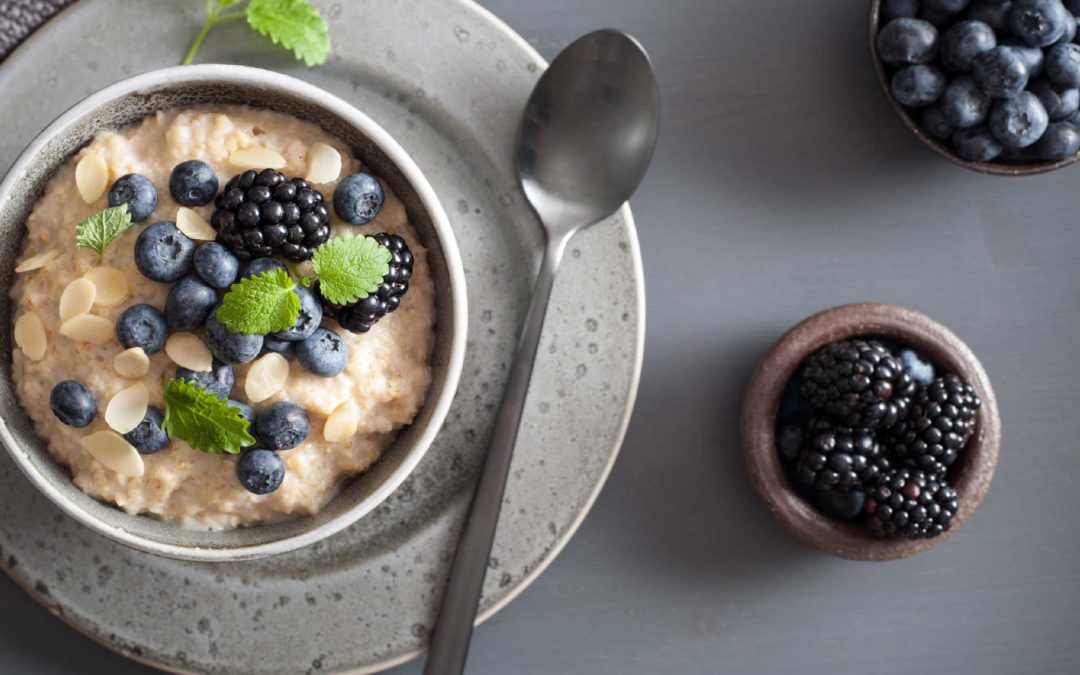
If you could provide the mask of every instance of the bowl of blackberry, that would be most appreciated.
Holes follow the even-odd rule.
[[[772,513],[790,530],[823,552],[855,560],[892,560],[925,551],[955,532],[969,518],[986,495],[998,461],[1001,436],[999,412],[989,378],[973,352],[950,330],[923,314],[897,305],[865,303],[832,308],[805,319],[776,342],[755,370],[745,394],[742,413],[743,450],[751,482]]]
[[[1074,163],[1080,156],[1080,44],[1076,44],[1080,0],[872,0],[869,22],[869,42],[877,77],[893,109],[916,137],[937,154],[965,168],[989,174],[1019,176],[1043,173]]]

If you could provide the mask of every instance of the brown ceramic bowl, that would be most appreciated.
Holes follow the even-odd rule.
[[[826,553],[849,559],[877,561],[903,558],[929,549],[957,531],[968,520],[987,493],[998,461],[1001,438],[1000,419],[996,399],[986,372],[970,349],[953,332],[921,313],[894,305],[867,303],[841,306],[818,313],[798,324],[776,342],[757,367],[745,392],[741,421],[743,450],[751,482],[774,516],[799,537]],[[959,498],[959,509],[948,532],[936,538],[917,540],[878,538],[858,522],[841,522],[827,517],[800,496],[785,476],[781,458],[777,450],[774,431],[783,389],[806,357],[830,342],[855,337],[878,337],[914,347],[945,371],[954,372],[973,385],[982,400],[975,433],[950,473]]]
[[[879,57],[876,45],[876,37],[880,27],[882,0],[871,0],[868,33],[873,65],[879,82],[888,102],[906,127],[926,146],[940,156],[961,167],[981,173],[1006,176],[1028,176],[1049,172],[1075,163],[1080,157],[1080,153],[1064,160],[1012,164],[1001,162],[986,162],[966,160],[955,153],[951,147],[934,138],[924,131],[904,106],[897,101],[892,94],[888,75],[884,64]]]

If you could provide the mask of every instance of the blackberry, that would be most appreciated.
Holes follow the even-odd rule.
[[[913,400],[908,417],[896,426],[888,446],[893,456],[907,466],[923,470],[932,475],[941,476],[955,460],[974,432],[977,416],[981,401],[973,387],[956,375],[949,374],[934,380],[928,387],[921,388]]]
[[[943,481],[918,470],[900,469],[884,475],[868,490],[863,510],[867,517],[867,525],[877,536],[914,539],[933,538],[949,529],[958,508],[957,491]]]
[[[290,260],[298,262],[310,259],[315,248],[328,240],[330,235],[329,211],[324,203],[324,195],[300,178],[287,179],[281,172],[271,169],[259,171],[248,170],[231,178],[214,201],[215,209],[210,223],[218,232],[218,240],[227,246],[242,261],[279,254]]]
[[[380,243],[391,251],[392,257],[388,272],[375,292],[353,304],[342,306],[331,303],[320,294],[324,316],[335,318],[342,327],[354,333],[366,333],[381,318],[399,307],[402,296],[407,292],[412,272],[414,259],[404,239],[396,234],[380,233],[372,236]]]
[[[830,343],[813,354],[803,363],[801,392],[810,404],[843,426],[870,430],[891,427],[906,416],[910,398],[916,387],[900,361],[880,343],[873,340],[853,339]]]
[[[846,492],[872,484],[890,467],[880,445],[870,431],[838,427],[825,420],[816,419],[808,424],[796,468],[796,477],[799,482],[811,485],[820,490],[835,490]]]

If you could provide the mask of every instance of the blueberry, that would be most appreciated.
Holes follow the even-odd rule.
[[[1009,18],[1009,25],[1015,35],[1034,47],[1046,47],[1056,42],[1066,32],[1068,20],[1076,21],[1074,17],[1066,11],[1060,0],[1015,0]]]
[[[50,407],[53,413],[62,423],[77,428],[87,427],[93,420],[96,415],[97,406],[96,399],[91,391],[82,384],[74,380],[66,380],[56,385],[52,390],[50,396]]]
[[[895,98],[902,104],[909,107],[921,107],[936,102],[941,95],[945,87],[946,82],[944,77],[936,67],[923,65],[911,65],[902,68],[896,72],[891,81],[891,90]]]
[[[357,173],[348,176],[339,183],[334,192],[333,199],[334,210],[338,217],[351,224],[358,225],[366,224],[376,217],[384,203],[384,194],[381,184],[371,175],[364,173]]]
[[[176,202],[184,206],[201,206],[207,204],[216,196],[219,186],[219,180],[213,169],[207,163],[197,160],[189,160],[176,165],[173,169],[170,176],[169,185],[170,194]]]
[[[931,384],[935,378],[935,370],[933,364],[927,359],[917,352],[911,349],[903,349],[899,351],[898,356],[902,363],[907,374],[918,384],[927,385]]]
[[[1050,124],[1044,134],[1034,146],[1035,151],[1040,159],[1047,161],[1056,161],[1069,158],[1080,152],[1080,131],[1073,124],[1066,122],[1058,122]]]
[[[146,227],[137,238],[135,245],[135,262],[140,272],[149,279],[162,282],[175,282],[191,271],[195,247],[194,242],[176,228],[175,223],[168,221],[160,221]]]
[[[969,19],[982,22],[988,25],[997,33],[1002,33],[1006,31],[1008,24],[1008,19],[1012,6],[1011,0],[975,0],[968,9],[967,15]]]
[[[272,493],[279,488],[285,477],[285,466],[278,454],[270,450],[256,448],[252,448],[243,453],[237,463],[236,470],[237,479],[246,490],[254,494],[261,495]]]
[[[140,222],[150,217],[156,208],[158,199],[156,188],[150,180],[140,174],[127,174],[117,179],[110,188],[108,194],[108,204],[113,207],[126,203],[132,220],[136,222]]]
[[[237,279],[239,268],[239,261],[226,247],[216,242],[208,242],[198,246],[193,256],[193,265],[195,270],[205,283],[214,288],[225,289],[232,285]]]
[[[925,7],[929,10],[946,14],[955,14],[961,12],[970,4],[971,0],[924,0]]]
[[[856,491],[845,493],[833,490],[817,490],[813,500],[818,509],[830,517],[840,520],[851,520],[859,516],[862,512],[866,496],[864,492]]]
[[[1002,144],[1011,148],[1025,148],[1035,143],[1046,131],[1049,121],[1047,112],[1037,97],[1032,93],[1025,91],[1015,98],[997,102],[991,111],[989,122],[990,129]]]
[[[899,18],[891,21],[884,26],[876,37],[876,46],[881,60],[892,65],[925,64],[933,60],[937,56],[939,38],[937,29],[930,23],[921,19]],[[335,208],[337,205],[337,196],[335,192]]]
[[[143,419],[136,428],[123,436],[140,454],[153,454],[164,448],[170,440],[166,432],[162,429],[163,411],[159,408],[152,406],[148,409]]]
[[[210,312],[218,302],[218,298],[216,290],[203,282],[200,277],[194,274],[189,274],[173,286],[168,293],[164,313],[170,331],[182,331],[196,329],[204,324]]]
[[[247,404],[230,398],[227,402],[229,406],[237,408],[241,418],[249,422],[250,427],[248,431],[253,431],[253,427],[255,420],[255,413],[253,408]]]
[[[1080,89],[1074,88],[1065,88],[1055,84],[1044,78],[1040,78],[1029,86],[1029,91],[1036,95],[1047,111],[1050,122],[1069,120],[1080,108]]]
[[[235,373],[232,365],[223,362],[214,358],[211,371],[192,371],[183,367],[176,367],[176,378],[188,381],[216,395],[220,399],[227,399],[230,395],[235,382]]]
[[[1059,39],[1057,43],[1067,43],[1074,42],[1076,38],[1078,29],[1076,17],[1070,14],[1071,20],[1067,20],[1065,24],[1066,28],[1064,33]]]
[[[335,376],[343,371],[348,361],[349,355],[348,345],[333,331],[323,328],[317,328],[309,338],[297,344],[296,355],[300,364],[311,373],[325,377]]]
[[[793,463],[797,461],[802,444],[804,434],[801,426],[794,424],[786,424],[778,427],[777,432],[776,441],[778,451],[783,459],[789,463]]]
[[[913,18],[917,16],[919,9],[919,0],[884,0],[882,4],[882,15],[887,22],[897,18]]]
[[[238,364],[246,363],[257,357],[261,351],[263,342],[263,335],[245,335],[230,332],[215,316],[217,310],[212,310],[206,321],[205,337],[207,345],[214,357],[225,363]]]
[[[168,333],[167,321],[161,311],[149,304],[142,303],[131,306],[122,313],[116,323],[116,332],[118,340],[125,349],[139,347],[149,356],[163,349]]]
[[[954,17],[952,14],[924,7],[919,14],[920,19],[929,23],[939,30],[939,31],[947,27]]]
[[[953,127],[958,128],[969,128],[982,123],[986,118],[989,112],[991,104],[991,98],[981,90],[972,78],[968,76],[962,76],[949,83],[941,98],[940,105],[943,113]]]
[[[968,129],[959,129],[953,134],[952,141],[953,146],[959,156],[967,160],[989,162],[1000,156],[1004,148],[985,125]]]
[[[939,140],[944,140],[950,137],[955,129],[946,117],[940,106],[935,104],[920,109],[919,124],[930,136]]]
[[[1009,46],[998,46],[976,57],[973,65],[972,76],[981,89],[990,96],[1000,98],[1009,98],[1017,96],[1026,87],[1029,77],[1029,69],[1028,62],[1021,51]]]
[[[255,425],[255,436],[262,445],[273,450],[285,450],[294,448],[301,444],[309,434],[311,426],[308,416],[304,409],[294,403],[285,401],[280,401],[273,404],[256,416]]]
[[[1059,86],[1074,88],[1080,87],[1080,45],[1070,44],[1058,44],[1051,47],[1045,53],[1045,70],[1048,77]]]
[[[240,271],[238,280],[248,278],[276,269],[287,271],[286,265],[272,258],[262,258],[256,258],[242,265]]]
[[[290,358],[294,355],[295,351],[296,342],[276,338],[271,335],[264,336],[262,353],[272,352],[280,354],[286,358]]]
[[[321,304],[313,292],[307,288],[298,286],[295,291],[300,300],[300,312],[294,325],[288,329],[271,334],[274,338],[287,341],[300,341],[308,339],[321,323],[323,314]]]
[[[958,23],[950,27],[942,36],[941,51],[941,61],[946,69],[956,73],[966,73],[970,71],[977,56],[997,46],[996,35],[990,26],[982,22],[969,20]]]

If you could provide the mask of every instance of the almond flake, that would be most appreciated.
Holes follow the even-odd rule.
[[[127,299],[130,289],[127,275],[122,271],[114,267],[102,266],[91,269],[82,276],[93,283],[96,288],[95,304],[104,307],[112,307],[120,304]]]
[[[129,477],[141,477],[145,470],[144,462],[137,450],[120,435],[114,431],[108,430],[102,430],[89,435],[80,440],[83,449],[95,459],[108,468],[122,475]]]
[[[105,413],[105,421],[112,429],[121,434],[125,434],[136,428],[146,415],[149,401],[149,392],[145,384],[138,383],[119,392],[109,401]]]
[[[149,358],[141,347],[133,347],[118,353],[114,359],[114,368],[117,373],[123,377],[130,379],[136,379],[144,377],[148,373],[150,362]]]
[[[212,354],[202,340],[192,333],[184,332],[179,332],[171,335],[167,340],[164,348],[166,353],[173,362],[179,366],[195,372],[208,372],[212,370]]]
[[[29,258],[23,261],[16,266],[14,272],[21,273],[38,269],[44,266],[57,256],[58,252],[54,249],[48,249]]]
[[[176,225],[177,229],[190,238],[199,241],[211,241],[216,238],[217,233],[210,224],[195,211],[186,207],[179,207],[176,217]]]
[[[308,153],[308,163],[306,180],[315,184],[323,184],[331,182],[337,179],[341,173],[342,161],[340,153],[332,147],[323,143],[314,143]]]
[[[47,346],[47,336],[42,322],[38,315],[28,311],[20,316],[16,321],[14,327],[14,339],[16,344],[26,357],[32,361],[39,361],[44,357]]]
[[[342,443],[351,439],[356,433],[358,426],[358,419],[355,407],[351,403],[347,402],[338,406],[327,419],[324,428],[324,437],[326,441],[333,443]]]
[[[59,330],[60,334],[71,339],[100,345],[109,342],[114,336],[114,323],[103,317],[90,314],[82,314],[64,321]]]
[[[265,400],[275,395],[285,386],[289,376],[289,363],[281,354],[271,352],[256,360],[249,369],[245,381],[245,391],[250,403],[257,403]]]
[[[95,154],[87,154],[76,165],[75,181],[78,192],[86,204],[90,204],[103,197],[109,182],[109,168],[105,161],[99,156]]]
[[[81,314],[89,313],[93,306],[96,294],[96,286],[86,278],[79,278],[70,282],[65,288],[60,297],[59,304],[59,314],[62,322]]]
[[[252,146],[231,152],[229,156],[230,163],[238,168],[249,169],[260,169],[264,168],[279,169],[284,168],[287,164],[285,158],[279,153],[263,146]]]

